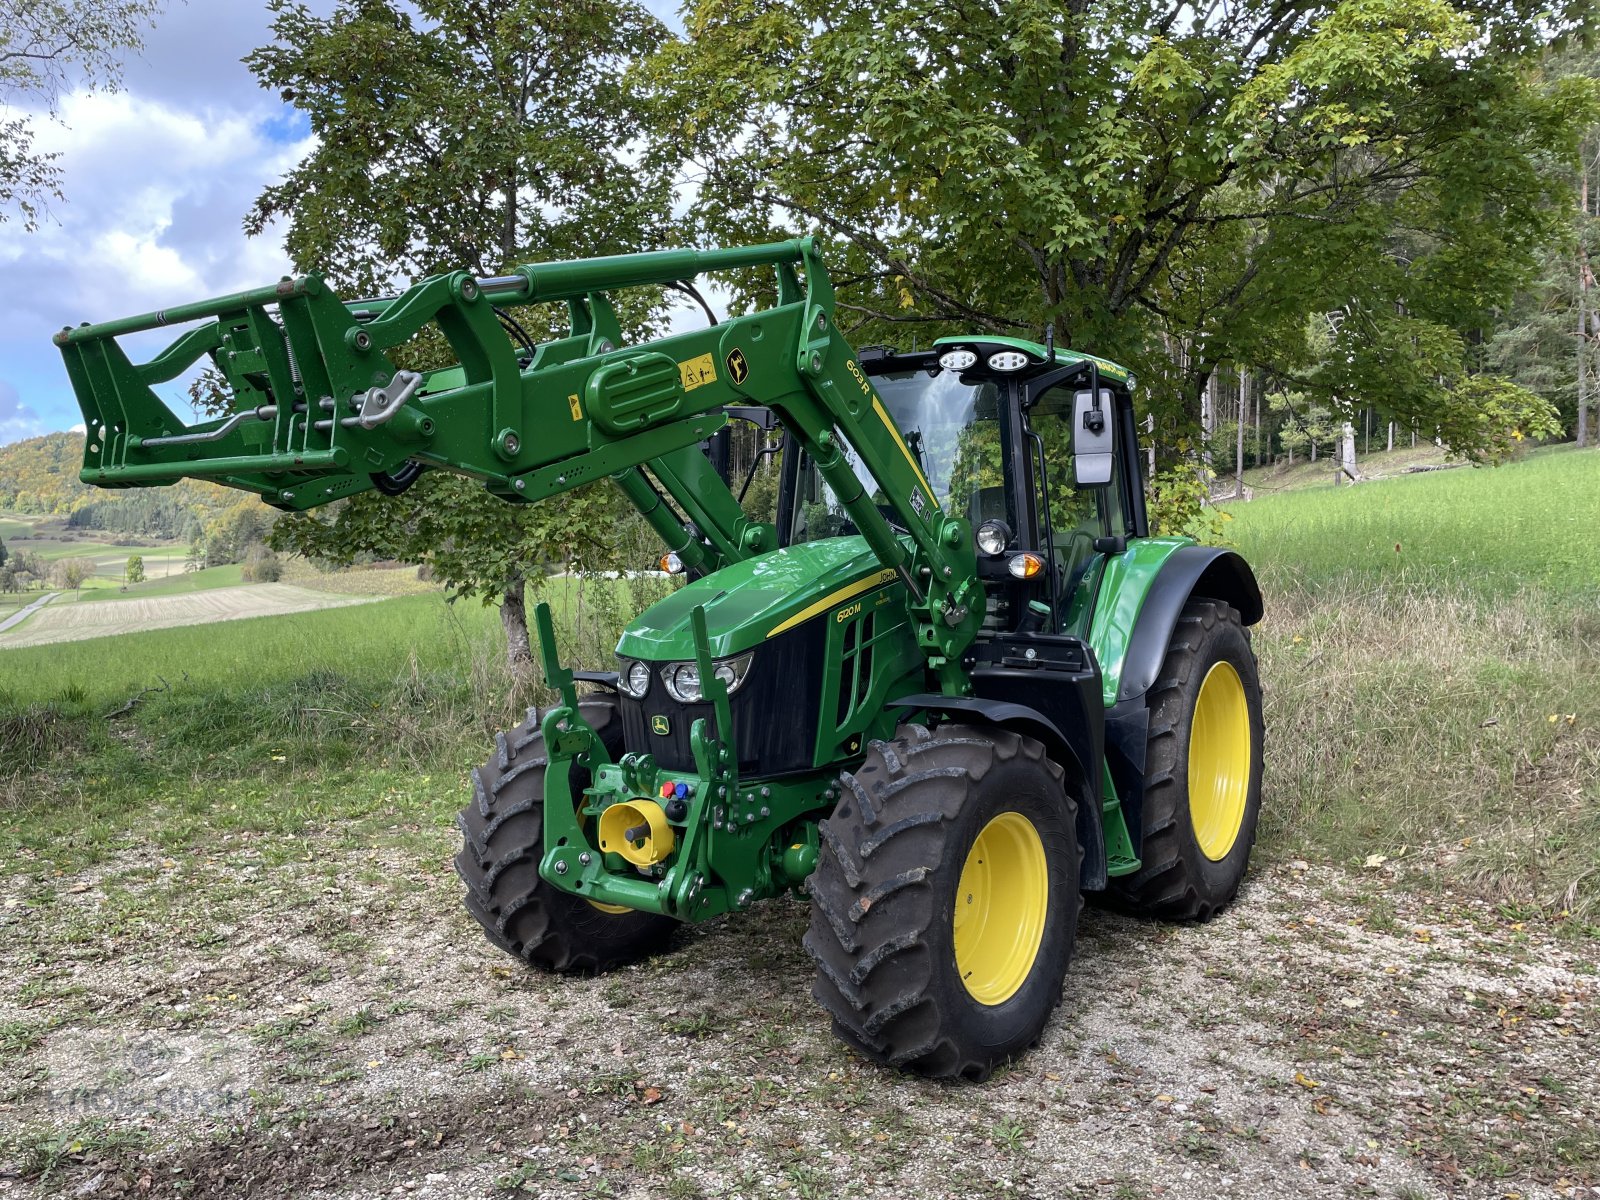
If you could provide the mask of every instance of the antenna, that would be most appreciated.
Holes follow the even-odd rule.
[[[1054,327],[1053,320],[1047,323],[1045,334],[1045,341],[1046,355],[1047,359],[1053,362],[1055,357],[1054,338]]]

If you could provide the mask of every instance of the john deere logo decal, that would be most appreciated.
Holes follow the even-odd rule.
[[[729,376],[734,384],[742,384],[748,376],[749,372],[748,362],[741,349],[735,348],[725,357],[725,362]]]
[[[667,736],[670,732],[670,724],[667,716],[658,714],[651,717],[651,728],[653,733],[660,736]]]

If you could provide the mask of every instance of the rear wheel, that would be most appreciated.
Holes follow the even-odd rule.
[[[1073,946],[1080,903],[1075,807],[1064,788],[1062,771],[1035,741],[1001,729],[946,725],[934,730],[904,725],[893,742],[873,742],[860,769],[843,777],[846,787],[834,814],[822,824],[822,851],[809,883],[814,908],[805,944],[818,966],[813,995],[829,1010],[840,1038],[877,1061],[936,1077],[986,1078],[1001,1062],[1036,1044],[1056,1003]]]
[[[472,774],[473,799],[457,816],[464,843],[454,862],[467,890],[464,903],[493,943],[532,965],[563,972],[601,972],[642,958],[665,947],[677,922],[663,916],[592,903],[552,887],[539,876],[538,865],[543,854],[544,781],[547,758],[536,709],[529,711],[528,719],[514,729],[497,735],[495,754]],[[579,711],[614,756],[622,751],[622,726],[615,702],[605,696],[582,700]],[[575,799],[590,783],[590,772],[574,764],[570,769],[570,790]]]
[[[1162,671],[1151,693],[1143,809],[1142,867],[1137,873],[1111,880],[1112,898],[1135,913],[1174,919],[1206,919],[1233,899],[1245,875],[1256,832],[1260,803],[1263,733],[1261,694],[1255,658],[1237,611],[1221,601],[1194,598],[1185,607],[1173,633]]]

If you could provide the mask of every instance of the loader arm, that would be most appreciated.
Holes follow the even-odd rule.
[[[945,512],[835,322],[833,287],[811,238],[743,248],[668,251],[524,266],[492,279],[459,272],[425,278],[394,299],[343,302],[316,274],[287,279],[274,286],[117,321],[65,329],[55,337],[84,414],[87,436],[82,481],[104,487],[164,485],[192,476],[255,492],[280,509],[305,510],[379,486],[391,490],[425,466],[471,476],[507,502],[535,502],[610,477],[687,566],[716,567],[776,548],[774,527],[749,519],[697,447],[726,421],[725,407],[754,403],[772,409],[820,471],[879,560],[904,583],[920,646],[943,691],[956,696],[970,689],[959,660],[981,623],[984,606],[968,522]],[[664,285],[709,272],[759,267],[776,272],[776,304],[707,328],[626,346],[607,293],[626,287]],[[175,378],[208,354],[232,392],[228,415],[189,426],[150,387]],[[496,309],[564,301],[572,320],[569,336],[539,345],[521,357],[501,325]],[[440,370],[398,370],[392,353],[431,325],[443,335],[458,361]],[[124,335],[203,320],[148,363],[133,364],[117,340]],[[869,495],[853,461],[876,485]]]

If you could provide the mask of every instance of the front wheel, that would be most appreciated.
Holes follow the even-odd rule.
[[[845,790],[832,816],[822,824],[822,851],[811,879],[812,919],[804,942],[818,968],[813,993],[833,1017],[836,1034],[870,1058],[936,1078],[984,1079],[1003,1061],[1036,1044],[1061,994],[1063,977],[1072,953],[1080,904],[1075,805],[1063,786],[1063,774],[1037,741],[1001,729],[946,725],[934,730],[908,724],[892,742],[873,742],[860,769],[844,776]]]
[[[464,843],[454,862],[467,890],[464,904],[494,944],[534,966],[561,972],[599,973],[664,949],[677,923],[670,918],[592,902],[554,888],[538,874],[543,851],[544,781],[547,757],[536,710],[531,710],[524,724],[496,736],[496,753],[472,774],[473,798],[457,817]],[[595,696],[580,702],[580,713],[614,757],[622,750],[622,730],[615,700]],[[570,767],[570,795],[579,797],[590,782],[589,772],[575,763]]]
[[[1174,629],[1162,670],[1151,692],[1142,819],[1142,865],[1138,873],[1111,880],[1111,898],[1136,914],[1181,920],[1206,919],[1233,900],[1244,877],[1255,838],[1260,806],[1263,734],[1261,693],[1255,657],[1237,611],[1223,602],[1194,597],[1186,604]]]

